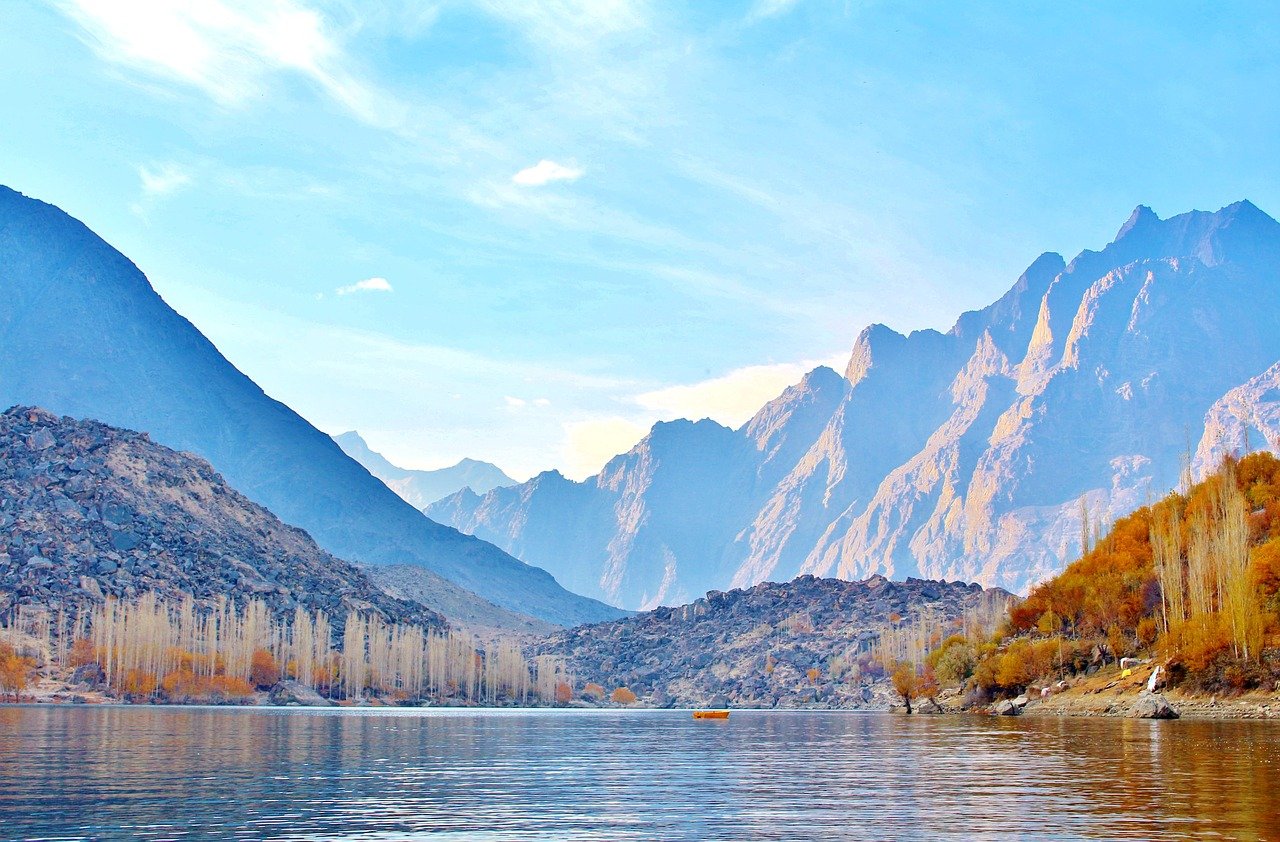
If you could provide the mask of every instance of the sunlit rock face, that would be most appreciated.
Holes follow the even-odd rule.
[[[1140,206],[1103,251],[1085,251],[1069,263],[1054,253],[1040,256],[1001,299],[983,310],[963,314],[949,332],[919,331],[906,336],[875,324],[859,335],[844,376],[818,368],[735,431],[705,421],[658,425],[645,440],[582,484],[552,474],[483,495],[458,494],[427,509],[429,514],[547,569],[571,587],[630,609],[677,603],[710,588],[737,587],[809,573],[857,580],[873,574],[968,580],[1021,592],[1068,563],[1079,552],[1084,518],[1104,524],[1176,486],[1188,459],[1202,472],[1228,451],[1276,446],[1280,431],[1280,224],[1246,201],[1213,213],[1192,212],[1164,220]]]

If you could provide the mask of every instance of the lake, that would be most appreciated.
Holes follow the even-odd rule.
[[[395,709],[282,709],[10,706],[0,708],[0,835],[7,839],[168,839],[183,838],[431,840],[627,839],[1182,838],[1280,838],[1280,724],[1233,722],[899,716],[889,714],[814,712],[735,712],[729,722],[693,721],[688,711],[610,711]]]

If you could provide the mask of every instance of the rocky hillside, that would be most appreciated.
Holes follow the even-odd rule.
[[[151,591],[175,599],[187,593],[206,603],[223,596],[236,600],[261,599],[277,612],[292,612],[297,605],[326,611],[339,623],[352,608],[394,620],[441,627],[444,618],[418,603],[389,596],[356,567],[321,550],[304,531],[289,526],[230,487],[205,460],[158,445],[145,434],[57,416],[38,409],[16,407],[0,415],[0,616],[15,604],[36,603],[54,608],[101,600],[108,595],[125,598]]]
[[[975,585],[909,579],[897,584],[877,575],[859,583],[805,575],[787,583],[762,583],[750,588],[723,592],[714,591],[686,606],[661,608],[621,620],[576,628],[556,634],[535,647],[535,653],[563,655],[579,686],[594,681],[607,691],[626,686],[645,704],[683,706],[786,707],[809,706],[848,708],[886,705],[891,699],[886,686],[858,668],[859,657],[867,654],[889,622],[912,624],[925,612],[938,621],[955,620],[993,600],[1002,606],[1010,594]]]
[[[37,405],[59,413],[147,432],[159,443],[206,458],[228,483],[290,524],[305,528],[328,552],[356,562],[418,564],[503,607],[561,624],[608,619],[619,613],[600,603],[568,592],[543,570],[524,564],[494,546],[429,520],[342,452],[338,445],[231,365],[201,333],[160,298],[137,267],[80,223],[56,208],[0,186],[0,400],[0,406]]]
[[[512,486],[518,484],[492,463],[465,458],[451,467],[435,470],[416,470],[400,468],[372,449],[355,430],[332,437],[344,453],[359,463],[401,497],[416,508],[421,509],[464,488],[469,488],[477,493],[484,493],[495,488]]]
[[[962,579],[1022,592],[1080,555],[1082,501],[1091,521],[1108,523],[1178,482],[1182,460],[1194,448],[1198,468],[1212,467],[1224,450],[1280,441],[1280,224],[1246,201],[1212,213],[1192,212],[1164,220],[1140,206],[1103,251],[1085,251],[1068,263],[1055,253],[1040,256],[1001,299],[983,310],[963,314],[946,334],[924,329],[905,336],[876,324],[859,335],[845,373],[817,368],[734,431],[709,421],[658,424],[644,441],[581,484],[547,472],[517,487],[477,495],[463,491],[426,509],[429,516],[489,541],[550,572],[572,589],[632,609],[679,603],[705,591],[810,573],[856,580],[877,572],[893,578]]]

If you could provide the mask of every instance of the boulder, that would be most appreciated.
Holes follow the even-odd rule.
[[[1025,707],[1029,701],[1028,697],[1025,693],[1018,696],[1012,700],[1013,705],[1020,709]]]
[[[71,677],[71,684],[78,685],[97,686],[104,683],[106,679],[105,674],[101,666],[97,662],[92,662],[75,668]]]
[[[1179,719],[1179,713],[1167,701],[1161,694],[1143,692],[1128,710],[1127,716],[1131,718],[1156,719]]]
[[[332,702],[322,697],[313,689],[293,680],[284,680],[273,686],[269,694],[269,700],[271,704],[281,706],[333,706]]]
[[[994,714],[1001,716],[1016,716],[1021,714],[1022,708],[1015,704],[1013,700],[1004,699],[997,703],[993,709]]]

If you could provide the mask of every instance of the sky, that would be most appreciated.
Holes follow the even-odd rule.
[[[1280,11],[1273,3],[1110,2],[914,3],[843,0],[746,0],[681,4],[623,0],[444,0],[424,3],[242,0],[5,0],[0,14],[0,183],[64,208],[134,260],[160,294],[268,392],[329,433],[358,429],[372,447],[403,467],[438,468],[468,457],[494,461],[518,479],[552,467],[581,478],[635,443],[655,420],[710,417],[734,427],[816,364],[842,368],[858,332],[877,321],[900,331],[949,328],[959,314],[995,301],[1040,252],[1103,247],[1138,203],[1166,216],[1246,199],[1280,216]]]

